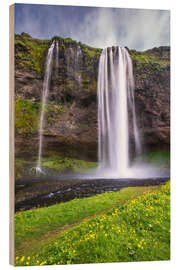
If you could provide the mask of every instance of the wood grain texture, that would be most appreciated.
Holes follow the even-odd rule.
[[[9,87],[10,85],[9,94],[9,103],[10,101],[9,108],[10,112],[9,113],[10,118],[9,121],[10,125],[9,130],[10,134],[9,139],[9,150],[10,148],[9,157],[9,199],[10,197],[9,205],[10,209],[9,211],[10,215],[9,220],[10,221],[9,226],[9,230],[10,234],[9,239],[9,260],[10,264],[14,265],[14,205],[15,199],[14,188],[15,184],[14,175],[14,138],[15,140],[14,133],[14,5],[9,6],[9,43],[10,41],[9,48],[10,49],[9,56]]]

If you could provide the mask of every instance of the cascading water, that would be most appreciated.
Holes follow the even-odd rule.
[[[43,135],[43,130],[44,118],[45,108],[47,100],[49,90],[49,86],[52,70],[52,64],[53,54],[55,43],[55,41],[54,40],[48,51],[46,62],[46,64],[45,75],[43,84],[42,101],[42,105],[40,118],[39,133],[39,147],[37,165],[35,169],[35,170],[37,174],[43,173],[42,169],[41,168],[41,159],[42,153]]]
[[[82,57],[82,53],[80,45],[79,47],[78,45],[77,50],[75,61],[75,65],[76,71],[78,71],[79,73],[80,69],[80,61]],[[80,86],[81,83],[81,74],[77,75],[77,79]]]
[[[107,171],[114,177],[126,177],[130,166],[129,157],[129,114],[131,114],[132,123],[133,127],[134,141],[136,153],[140,153],[141,149],[138,130],[136,123],[136,118],[134,100],[134,86],[132,62],[127,50],[125,48],[115,47],[114,49],[110,48],[104,49],[100,57],[98,80],[98,145],[99,169],[101,173],[105,170],[107,176]]]
[[[56,43],[56,78],[58,78],[58,74],[59,62],[59,45],[57,40]]]
[[[130,166],[130,139],[129,132],[134,139],[134,149],[136,155],[141,153],[141,147],[136,120],[134,96],[134,84],[132,62],[127,50],[124,48],[116,47],[114,48],[107,48],[103,50],[99,61],[98,84],[98,151],[99,165],[98,169],[92,171],[78,176],[78,178],[87,178],[85,179],[100,178],[139,178],[152,177],[163,174],[154,167],[143,164],[134,163],[133,166]],[[43,132],[45,108],[49,90],[49,85],[52,72],[52,65],[54,50],[56,46],[55,61],[56,73],[58,69],[58,63],[59,53],[58,42],[54,40],[48,51],[46,62],[45,75],[43,84],[42,101],[39,130],[39,147],[37,165],[33,170],[35,170],[36,174],[44,174],[44,173],[41,167],[41,162],[43,139]],[[74,51],[70,46],[69,50],[69,54],[67,57],[67,71],[72,74],[71,64],[73,59],[74,66],[76,71],[79,71],[80,67],[80,59],[82,55],[81,48],[78,47],[76,56],[74,61]]]

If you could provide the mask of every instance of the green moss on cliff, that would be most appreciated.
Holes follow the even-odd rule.
[[[101,49],[95,49],[87,46],[83,46],[83,52],[91,58],[96,57],[98,54],[98,57],[101,53]]]
[[[39,111],[40,105],[37,103],[20,99],[16,99],[15,102],[15,129],[16,133],[21,134],[32,134],[37,132],[37,129],[39,121],[38,122],[39,119],[38,114],[39,116]]]
[[[54,36],[51,40],[39,40],[31,37],[25,33],[20,34],[22,35],[15,35],[15,40],[16,62],[20,67],[25,68],[27,67],[31,69],[36,71],[42,75],[43,73],[47,51],[48,48],[52,40],[56,39],[59,43],[59,50],[60,54],[59,63],[59,70],[60,72],[59,77],[65,81],[72,78],[75,81],[78,76],[82,76],[82,88],[90,90],[93,88],[88,86],[92,83],[96,87],[95,81],[97,80],[98,67],[98,63],[99,59],[102,49],[90,47],[80,42],[75,41],[70,38],[63,38],[58,36]],[[169,58],[162,57],[163,51],[165,47],[159,47],[161,48],[156,48],[142,52],[140,52],[133,50],[129,50],[130,55],[133,61],[134,67],[134,73],[136,74],[145,68],[154,71],[152,70],[162,71],[167,68],[170,64]],[[65,54],[68,53],[68,49],[70,48],[76,51],[78,46],[80,46],[82,53],[82,57],[81,64],[78,71],[76,69],[77,76],[73,75],[73,62],[71,58],[69,69],[70,73],[63,69],[66,64],[67,66]],[[67,87],[76,88],[76,83],[67,83]]]
[[[41,103],[29,101],[21,99],[19,99],[19,98],[15,100],[15,128],[16,134],[22,134],[31,136],[32,135],[38,132],[39,124],[39,120],[41,107]],[[58,104],[50,103],[46,105],[45,110],[45,119],[47,122],[47,124],[52,124],[56,122],[58,116],[63,113],[66,113],[68,109],[69,104],[64,104],[60,103]]]
[[[57,121],[57,117],[67,112],[67,108],[68,109],[66,104],[55,104],[51,103],[51,104],[46,105],[45,111],[46,115],[45,116],[47,123],[48,124],[53,124]]]
[[[169,58],[164,58],[160,53],[158,54],[155,53],[153,48],[152,50],[148,50],[143,52],[138,52],[134,50],[129,50],[130,55],[133,62],[134,72],[135,76],[138,77],[143,75],[145,79],[146,77],[147,79],[147,75],[152,73],[155,71],[161,72],[162,71],[169,68],[170,62]]]
[[[22,35],[15,35],[15,44],[16,60],[16,64],[18,64],[21,68],[26,67],[31,69],[41,74],[43,73],[45,60],[46,58],[46,53],[49,46],[50,42],[45,40],[41,40],[29,37]]]
[[[39,40],[31,37],[24,33],[20,35],[15,35],[15,51],[16,67],[22,69],[27,70],[29,69],[35,71],[43,77],[45,66],[47,51],[51,43],[55,38],[59,43],[58,79],[55,75],[55,66],[53,66],[52,81],[56,81],[60,88],[65,88],[67,93],[70,93],[71,98],[74,98],[80,90],[87,91],[87,92],[96,91],[97,85],[98,64],[100,55],[102,50],[98,48],[93,48],[82,43],[71,39],[72,38],[64,38],[56,36],[52,38],[52,40]]]

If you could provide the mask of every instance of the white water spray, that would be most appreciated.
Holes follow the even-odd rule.
[[[56,80],[58,78],[58,74],[59,62],[59,45],[57,40],[56,43]]]
[[[49,90],[49,86],[52,70],[52,66],[53,52],[55,44],[55,42],[54,40],[48,51],[47,57],[46,60],[46,67],[44,80],[43,84],[42,101],[41,113],[40,117],[39,134],[39,147],[38,156],[37,165],[35,169],[35,172],[38,174],[44,173],[41,168],[41,158],[42,154],[43,136],[43,132],[44,118],[45,108],[47,100]]]
[[[113,51],[112,47],[104,49],[100,57],[98,80],[98,147],[99,167],[100,173],[104,170],[114,177],[126,177],[130,166],[129,155],[129,112],[132,116],[132,119],[135,149],[138,154],[141,150],[139,135],[136,123],[136,118],[134,100],[134,85],[132,63],[130,56],[125,48],[116,47]]]

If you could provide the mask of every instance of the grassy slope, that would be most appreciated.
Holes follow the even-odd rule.
[[[25,212],[17,213],[15,217],[16,239],[16,254],[22,258],[17,257],[16,265],[31,265],[44,263],[51,264],[83,263],[94,262],[128,261],[139,260],[148,260],[169,259],[169,185],[167,185],[159,191],[159,187],[149,187],[127,188],[115,193],[107,193],[84,199],[76,199],[70,202],[39,209],[30,210]],[[62,228],[63,225],[70,224],[80,221],[84,218],[97,214],[101,215],[91,218],[73,227],[67,227],[69,230],[57,233],[54,238],[53,230]],[[30,243],[33,248],[33,241],[43,235],[46,240],[46,233],[51,231],[52,233],[47,241],[40,242],[39,249],[36,241],[34,242],[36,249],[33,249],[33,255],[26,243]],[[134,198],[148,190],[150,191],[155,190],[155,193],[148,193],[135,199]],[[131,200],[123,204],[127,199]],[[107,210],[111,207],[115,209]],[[105,209],[104,213],[100,214]]]
[[[146,191],[149,191],[158,187],[129,187],[121,190],[117,192],[105,193],[90,197],[86,198],[75,199],[71,201],[47,207],[34,209],[26,211],[19,212],[15,214],[15,232],[16,236],[15,238],[15,242],[17,246],[27,240],[39,237],[50,231],[52,231],[62,226],[76,222],[84,218],[98,213],[110,207],[115,204],[119,203],[127,199],[131,199],[140,194]]]

